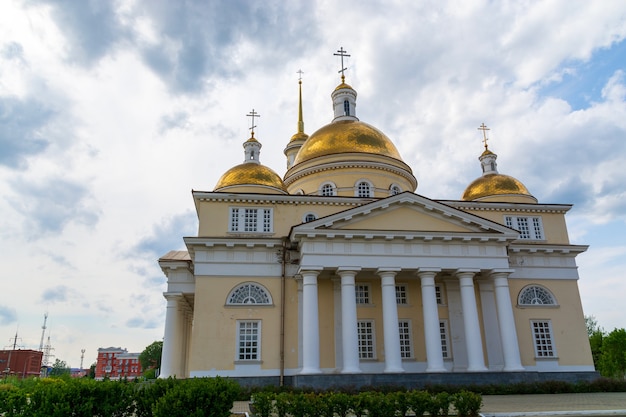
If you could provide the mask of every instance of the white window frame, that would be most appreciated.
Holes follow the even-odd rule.
[[[554,342],[554,334],[552,329],[551,320],[543,319],[536,319],[534,320],[530,320],[531,332],[533,339],[533,344],[535,352],[535,359],[555,358],[557,357]]]
[[[319,190],[319,195],[322,196],[336,196],[337,194],[336,189],[337,191],[337,189],[336,185],[332,182],[325,182],[320,185]],[[329,192],[326,191],[328,190]]]
[[[400,346],[401,359],[410,359],[414,357],[413,352],[413,342],[411,321],[408,319],[400,319],[398,323],[399,330]]]
[[[372,198],[374,194],[374,191],[372,183],[368,180],[364,179],[359,179],[355,184],[354,192],[356,197],[365,198]],[[365,187],[360,186],[363,184],[367,184],[367,195],[363,195],[362,191],[365,191]]]
[[[261,358],[261,344],[262,324],[261,320],[237,320],[236,361],[237,362],[260,362]],[[246,334],[245,330],[250,330],[253,332],[250,335]],[[246,343],[253,343],[253,345],[247,347]],[[246,339],[250,336],[249,340]]]
[[[522,288],[518,296],[518,306],[523,307],[537,307],[558,306],[556,298],[552,292],[544,286],[533,284]],[[530,302],[527,301],[530,297]]]
[[[389,193],[391,196],[396,195],[402,193],[402,191],[401,187],[396,184],[391,184],[390,188],[389,189]]]
[[[307,223],[312,221],[317,220],[317,216],[315,213],[311,212],[306,212],[302,218],[302,222],[304,223]]]
[[[505,216],[505,225],[508,227],[519,231],[519,239],[526,240],[545,240],[545,236],[541,216]]]
[[[233,305],[235,306],[244,305],[248,306],[252,304],[257,306],[262,305],[273,305],[273,301],[270,292],[262,285],[255,282],[247,282],[239,285],[232,289],[227,298],[226,305]],[[240,296],[244,296],[245,298],[243,302],[235,302],[234,297],[240,298]]]
[[[366,283],[355,283],[355,289],[356,305],[371,305],[371,297],[370,284]]]
[[[448,329],[448,325],[447,320],[439,320],[439,330],[440,334],[441,342],[442,355],[443,359],[448,359],[452,358],[450,347],[451,347]]]
[[[358,352],[360,360],[376,360],[376,342],[374,320],[358,320],[357,323]]]
[[[403,283],[396,283],[395,287],[396,297],[396,302],[398,306],[406,306],[409,304],[408,301],[408,285]]]
[[[273,208],[269,207],[263,207],[259,208],[251,207],[231,207],[229,211],[229,223],[228,230],[232,233],[273,233]]]

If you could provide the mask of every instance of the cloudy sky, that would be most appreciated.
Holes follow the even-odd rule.
[[[241,144],[249,137],[247,113],[254,108],[260,114],[255,135],[263,144],[261,161],[282,175],[285,171],[284,147],[297,128],[298,69],[303,69],[305,131],[310,134],[333,118],[330,93],[339,82],[339,60],[332,54],[342,46],[349,52],[347,80],[359,93],[357,115],[383,131],[393,140],[419,180],[418,193],[434,199],[459,199],[465,187],[480,174],[481,122],[489,125],[490,149],[499,155],[499,171],[520,179],[541,203],[571,203],[575,207],[567,214],[571,243],[591,245],[578,259],[583,307],[605,330],[626,327],[626,184],[626,2],[619,0],[473,1],[317,1],[5,0],[0,3],[0,349],[9,346],[18,331],[18,347],[38,349],[44,314],[48,312],[48,332],[56,357],[78,368],[82,349],[86,349],[84,367],[94,363],[98,347],[120,346],[136,352],[163,336],[165,279],[155,260],[171,249],[184,249],[182,237],[193,235],[197,226],[191,190],[212,190],[221,174],[244,159]]]

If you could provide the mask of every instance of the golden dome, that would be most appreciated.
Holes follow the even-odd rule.
[[[352,87],[344,82],[343,82],[337,86],[334,91],[336,91],[342,89],[353,89]]]
[[[286,188],[280,176],[271,169],[263,165],[255,163],[243,163],[232,168],[222,175],[213,191],[218,191],[226,187],[255,185],[271,187],[282,191],[286,193]]]
[[[496,173],[484,175],[473,181],[465,190],[462,197],[462,200],[467,201],[477,200],[484,197],[500,195],[519,195],[528,196],[534,199],[525,186],[518,180],[510,176]]]
[[[302,146],[295,159],[294,165],[318,157],[341,153],[366,153],[387,156],[402,161],[402,159],[396,147],[386,135],[372,126],[363,122],[352,120],[344,120],[331,123],[321,128],[311,135]]]

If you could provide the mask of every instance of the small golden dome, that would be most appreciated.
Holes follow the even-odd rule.
[[[343,82],[337,86],[334,91],[336,91],[342,89],[354,89],[351,86],[344,82]]]
[[[344,120],[331,123],[321,128],[311,135],[302,146],[295,159],[294,165],[318,157],[341,153],[366,153],[387,156],[402,161],[402,159],[396,147],[386,135],[372,126],[363,122],[352,120]]]
[[[271,169],[263,165],[255,163],[243,163],[232,168],[222,175],[213,191],[218,191],[226,187],[255,185],[271,187],[287,193],[286,188],[280,176]]]
[[[309,137],[310,136],[302,132],[298,132],[292,136],[289,142],[292,143],[290,142],[300,141],[298,140],[306,141]]]
[[[518,180],[510,176],[495,173],[484,175],[473,181],[465,190],[462,197],[462,200],[467,201],[477,200],[484,197],[500,195],[519,195],[528,196],[534,199],[525,186]]]

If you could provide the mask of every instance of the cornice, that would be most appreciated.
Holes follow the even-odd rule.
[[[589,245],[566,245],[544,244],[533,244],[513,243],[509,245],[509,253],[515,254],[516,253],[524,253],[563,254],[565,255],[570,254],[577,255],[584,252],[588,249]]]
[[[331,196],[320,196],[291,194],[287,195],[275,194],[265,194],[210,192],[191,190],[195,201],[221,202],[253,204],[283,204],[296,205],[300,204],[315,205],[322,205],[345,206],[354,207],[369,203],[378,199],[372,198],[349,197]]]
[[[469,209],[479,211],[517,212],[540,213],[550,213],[565,214],[572,208],[572,204],[540,204],[518,203],[496,202],[480,202],[470,201],[448,200],[435,200],[439,202],[461,210]]]
[[[413,174],[411,168],[403,162],[389,158],[406,166],[402,168],[390,164],[379,162],[359,161],[355,162],[349,161],[341,161],[318,164],[313,166],[296,171],[297,165],[291,168],[295,172],[290,174],[288,171],[283,180],[285,186],[289,186],[299,179],[317,173],[341,169],[366,168],[376,169],[389,172],[403,177],[409,181],[415,189],[417,186],[417,180]],[[380,155],[380,157],[388,158],[384,156]]]

